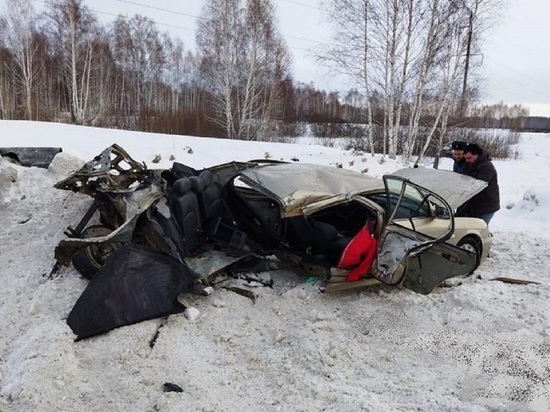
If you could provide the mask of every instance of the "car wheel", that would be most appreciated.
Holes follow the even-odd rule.
[[[103,265],[112,252],[120,247],[120,243],[116,242],[115,243],[99,244],[90,245],[77,251],[72,257],[72,263],[76,270],[86,278],[90,280]],[[82,232],[81,236],[84,238],[91,238],[105,236],[112,232],[110,229],[104,226],[95,225],[87,228]]]
[[[476,254],[476,264],[474,270],[479,266],[480,262],[482,249],[480,240],[473,236],[466,236],[457,243],[457,246],[461,248]]]

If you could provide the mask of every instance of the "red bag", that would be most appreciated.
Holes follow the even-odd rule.
[[[371,235],[368,224],[363,227],[349,243],[344,250],[337,265],[338,268],[347,269],[351,269],[347,277],[347,281],[356,281],[365,276],[371,269],[377,249],[377,245],[378,241]]]

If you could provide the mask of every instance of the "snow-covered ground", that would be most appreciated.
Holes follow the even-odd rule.
[[[208,297],[189,295],[184,300],[201,312],[195,321],[178,314],[117,329],[106,334],[78,342],[64,320],[87,284],[72,267],[62,269],[58,278],[45,280],[54,263],[53,251],[67,225],[76,225],[91,199],[52,188],[53,184],[113,143],[121,144],[135,160],[143,160],[151,168],[169,168],[174,160],[199,168],[227,161],[268,158],[334,165],[381,176],[404,166],[397,161],[310,144],[259,143],[129,132],[33,122],[0,121],[0,146],[62,146],[64,153],[57,156],[49,170],[19,167],[0,158],[0,366],[0,411],[360,411],[550,411],[550,189],[546,180],[550,172],[550,136],[546,134],[522,134],[519,159],[494,161],[499,174],[502,207],[491,223],[494,242],[490,257],[471,277],[453,280],[451,288],[438,288],[426,297],[404,289],[381,286],[330,294],[319,294],[317,286],[305,282],[289,290],[258,288],[256,302],[221,287]],[[502,276],[537,281],[541,284],[517,285],[490,280]],[[180,393],[162,391],[165,382],[177,384],[184,390]],[[160,324],[164,324],[153,349],[148,345]],[[450,159],[445,159],[441,168],[451,168]],[[160,164],[151,162],[159,154]]]

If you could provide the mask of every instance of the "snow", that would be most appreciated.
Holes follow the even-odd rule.
[[[174,160],[199,168],[227,161],[267,157],[342,167],[379,176],[403,167],[401,162],[309,143],[297,144],[265,143],[151,134],[34,122],[0,121],[0,146],[58,146],[63,148],[48,170],[22,167],[0,160],[0,283],[3,294],[0,306],[0,411],[230,411],[241,410],[274,411],[365,410],[386,411],[437,410],[446,411],[550,411],[550,270],[546,261],[550,253],[550,191],[546,178],[550,171],[550,135],[524,133],[517,148],[518,158],[493,161],[499,174],[502,207],[490,224],[494,239],[490,257],[471,277],[452,280],[451,285],[424,296],[405,289],[379,286],[330,294],[319,293],[317,285],[304,281],[291,289],[256,287],[256,301],[219,287],[209,297],[190,294],[183,298],[190,312],[116,329],[106,334],[77,342],[65,319],[88,282],[71,267],[63,268],[54,280],[45,279],[54,264],[53,251],[67,225],[75,226],[90,203],[90,198],[54,189],[53,184],[113,143],[121,144],[135,160],[145,161],[149,168],[169,168]],[[540,284],[517,285],[490,280],[502,276],[531,280]],[[164,383],[178,384],[184,392],[165,392]],[[441,168],[451,169],[451,161],[445,158]],[[273,277],[291,274],[272,272]],[[154,347],[149,346],[158,331]],[[151,162],[159,154],[160,163]]]

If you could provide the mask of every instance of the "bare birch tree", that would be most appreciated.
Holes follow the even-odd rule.
[[[2,62],[0,65],[0,119],[4,120],[10,117],[7,116],[8,108],[5,96],[8,94],[11,87],[8,77],[8,68],[9,66],[7,62],[9,55],[11,58],[11,53],[6,49],[5,44],[5,40],[7,28],[7,23],[4,17],[0,16],[0,57]]]
[[[372,96],[376,94],[382,97],[384,113],[382,140],[382,152],[394,158],[397,152],[397,142],[406,86],[409,76],[409,69],[413,37],[415,33],[414,0],[334,0],[330,3],[329,16],[336,29],[333,38],[333,44],[319,55],[319,60],[331,65],[332,69],[349,77],[367,97],[365,100],[371,152],[374,152]]]
[[[235,123],[237,110],[233,102],[233,92],[238,83],[238,73],[240,58],[240,52],[243,48],[241,16],[243,12],[239,0],[210,0],[204,6],[199,20],[196,39],[197,46],[201,61],[201,68],[212,96],[216,114],[212,120],[224,129],[227,137],[234,138],[238,136],[238,131]]]
[[[376,88],[374,84],[374,70],[375,54],[370,37],[374,19],[371,1],[367,0],[333,0],[329,3],[328,14],[335,29],[331,45],[321,52],[317,57],[318,61],[328,64],[333,72],[347,76],[367,98],[363,100],[367,110],[367,144],[370,148],[371,154],[374,155],[373,121],[371,100],[368,98]]]
[[[446,57],[441,55],[450,50],[443,47],[444,42],[452,42],[456,40],[455,38],[450,39],[449,27],[447,23],[453,12],[452,2],[437,0],[429,0],[421,4],[422,10],[418,10],[424,18],[421,27],[423,28],[420,40],[419,50],[422,50],[416,62],[417,69],[415,75],[414,80],[408,132],[403,149],[403,156],[405,160],[409,160],[418,137],[421,116],[424,110],[423,104],[423,100],[428,91],[426,89],[428,84],[433,82],[433,78],[438,67],[438,59],[443,59]]]
[[[248,0],[244,22],[246,43],[246,52],[244,56],[243,81],[241,100],[240,134],[242,138],[249,139],[269,138],[270,121],[275,118],[280,111],[280,104],[279,88],[280,84],[288,72],[289,58],[284,42],[277,32],[275,25],[275,11],[270,1],[262,0]]]
[[[184,46],[181,40],[178,39],[174,42],[170,41],[166,41],[164,45],[166,56],[166,63],[164,81],[166,84],[170,86],[171,92],[170,110],[176,112],[179,110],[180,98],[182,86],[185,74],[185,61]]]
[[[274,10],[270,0],[248,0],[243,8],[241,0],[210,0],[204,5],[197,32],[197,45],[202,64],[202,72],[214,100],[214,105],[218,114],[213,120],[224,129],[228,138],[255,139],[266,132],[269,121],[274,118],[278,99],[277,87],[288,74],[289,55],[281,36],[277,32],[274,20]]]
[[[153,20],[141,15],[135,15],[130,19],[121,15],[115,21],[113,27],[113,50],[116,61],[122,69],[124,74],[123,80],[124,84],[123,89],[131,88],[136,97],[136,101],[132,103],[137,113],[151,105],[154,82],[160,79],[165,62],[165,54],[161,34],[157,29]]]
[[[183,101],[183,105],[186,110],[193,110],[200,111],[204,110],[204,103],[201,98],[203,89],[206,89],[200,68],[200,60],[196,53],[188,52],[184,55],[183,74],[181,86],[184,94]]]
[[[11,50],[15,59],[16,67],[12,68],[13,76],[19,86],[24,101],[25,113],[27,119],[32,120],[33,116],[32,103],[32,94],[36,84],[36,79],[41,69],[41,63],[39,59],[38,46],[33,38],[36,33],[37,16],[34,10],[31,0],[6,0],[6,7],[7,12],[6,19],[6,40],[7,45]]]
[[[83,3],[83,0],[52,0],[48,4],[53,39],[62,62],[61,68],[69,94],[69,106],[72,122],[78,124],[89,123],[96,117],[100,110],[99,104],[90,108],[91,92],[91,75],[95,57],[94,42],[97,31],[96,20]]]
[[[457,16],[464,16],[464,9],[479,23],[472,28],[479,34],[484,29],[495,4],[501,4],[501,0],[334,0],[329,3],[329,17],[335,26],[332,45],[320,55],[320,60],[329,64],[332,69],[348,76],[367,97],[367,107],[369,130],[373,122],[371,105],[375,96],[379,96],[383,109],[383,153],[395,158],[399,149],[403,151],[408,159],[416,146],[422,116],[427,113],[424,101],[426,95],[444,97],[443,103],[456,96],[453,92],[460,69],[464,64],[464,26],[457,22]],[[409,126],[405,143],[401,142],[400,134],[403,130],[403,111],[406,104],[409,111]],[[449,108],[445,104],[429,114],[436,122],[440,122]],[[455,67],[451,75],[442,73],[450,66]],[[456,42],[453,47],[446,47],[450,42]],[[458,28],[458,33],[451,32]],[[436,79],[443,83],[437,84]]]
[[[431,112],[435,114],[433,123],[425,136],[425,140],[419,151],[417,163],[422,159],[436,134],[439,129],[435,143],[437,154],[441,150],[447,130],[450,113],[454,110],[462,116],[466,108],[467,100],[472,97],[473,93],[467,89],[466,80],[467,72],[471,66],[469,62],[471,51],[477,49],[482,35],[493,23],[498,15],[497,7],[501,2],[490,0],[463,1],[443,2],[443,8],[441,12],[443,22],[440,33],[442,50],[441,58],[437,60],[437,71],[434,76],[438,86],[433,99],[436,108]],[[436,161],[433,167],[438,167]]]

